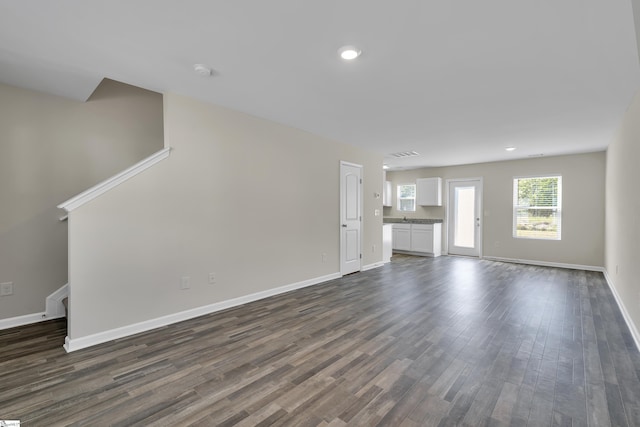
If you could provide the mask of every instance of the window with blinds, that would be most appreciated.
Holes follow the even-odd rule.
[[[403,211],[412,212],[416,210],[416,184],[403,184],[397,186],[397,207],[398,211]]]
[[[518,238],[561,240],[562,176],[540,176],[538,177],[528,177],[514,178],[513,185],[513,237]]]

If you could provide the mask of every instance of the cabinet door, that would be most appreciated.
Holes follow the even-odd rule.
[[[411,250],[411,230],[410,226],[404,226],[400,227],[394,226],[393,231],[393,249],[409,251]]]
[[[416,199],[417,205],[424,206],[442,206],[442,199],[441,195],[442,185],[442,179],[438,177],[434,178],[424,178],[416,180]]]
[[[442,244],[442,237],[441,228],[442,224],[436,223],[437,224],[433,224],[433,248],[432,252],[435,258],[436,257],[441,256],[442,250],[441,248]]]
[[[392,255],[392,250],[393,232],[392,225],[386,223],[383,227],[383,241],[382,245],[383,261],[385,263],[389,262]]]
[[[384,182],[383,193],[383,206],[387,207],[391,207],[393,205],[392,196],[392,185],[391,181],[386,181]]]
[[[397,231],[394,227],[392,230],[392,249],[397,249]]]
[[[433,229],[430,227],[419,227],[414,225],[411,232],[411,250],[417,252],[433,253]]]

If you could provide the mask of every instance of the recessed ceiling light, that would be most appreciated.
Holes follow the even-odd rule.
[[[506,147],[505,150],[508,151],[512,151],[516,150],[516,147]]]
[[[200,75],[204,77],[208,77],[212,75],[213,74],[213,70],[205,65],[201,64],[195,64],[193,67],[195,72]]]
[[[338,52],[341,58],[347,60],[351,60],[355,59],[361,55],[361,50],[354,46],[349,45],[341,47],[338,51]]]

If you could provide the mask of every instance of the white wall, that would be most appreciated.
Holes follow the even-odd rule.
[[[382,156],[371,153],[251,116],[176,95],[165,95],[165,144],[174,148],[169,158],[71,213],[69,226],[71,309],[69,337],[72,341],[179,312],[339,272],[339,162],[343,160],[364,165],[363,265],[381,262],[382,216],[373,216],[375,209],[382,209],[382,199],[373,195],[382,192]],[[191,277],[191,290],[179,290],[180,276]],[[217,284],[208,284],[208,272],[216,272]],[[321,258],[324,252],[329,256],[325,263]]]
[[[14,295],[0,297],[0,320],[44,312],[46,296],[67,282],[67,223],[57,221],[65,213],[55,208],[59,203],[146,157],[163,147],[162,98],[160,94],[105,79],[86,103],[0,84],[0,207],[0,282],[14,282]]]
[[[623,118],[619,131],[609,146],[607,152],[606,197],[606,237],[605,266],[610,283],[617,294],[628,321],[633,325],[636,341],[640,339],[638,332],[640,328],[640,169],[640,93],[637,93],[630,107]]]
[[[482,177],[484,186],[483,209],[483,256],[526,260],[550,263],[559,263],[599,267],[604,266],[604,248],[605,152],[487,163],[437,168],[427,168],[405,171],[387,172],[387,179],[393,182],[393,207],[384,207],[384,215],[394,217],[445,218],[445,207],[417,207],[415,214],[396,211],[396,188],[397,184],[414,183],[417,178],[441,176],[445,187],[447,179]],[[563,195],[562,218],[562,241],[522,239],[512,238],[513,177],[521,176],[550,175],[548,174],[562,174]]]

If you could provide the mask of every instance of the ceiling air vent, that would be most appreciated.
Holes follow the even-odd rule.
[[[393,153],[390,155],[397,158],[401,158],[418,156],[420,154],[414,151],[408,151],[404,152]]]

